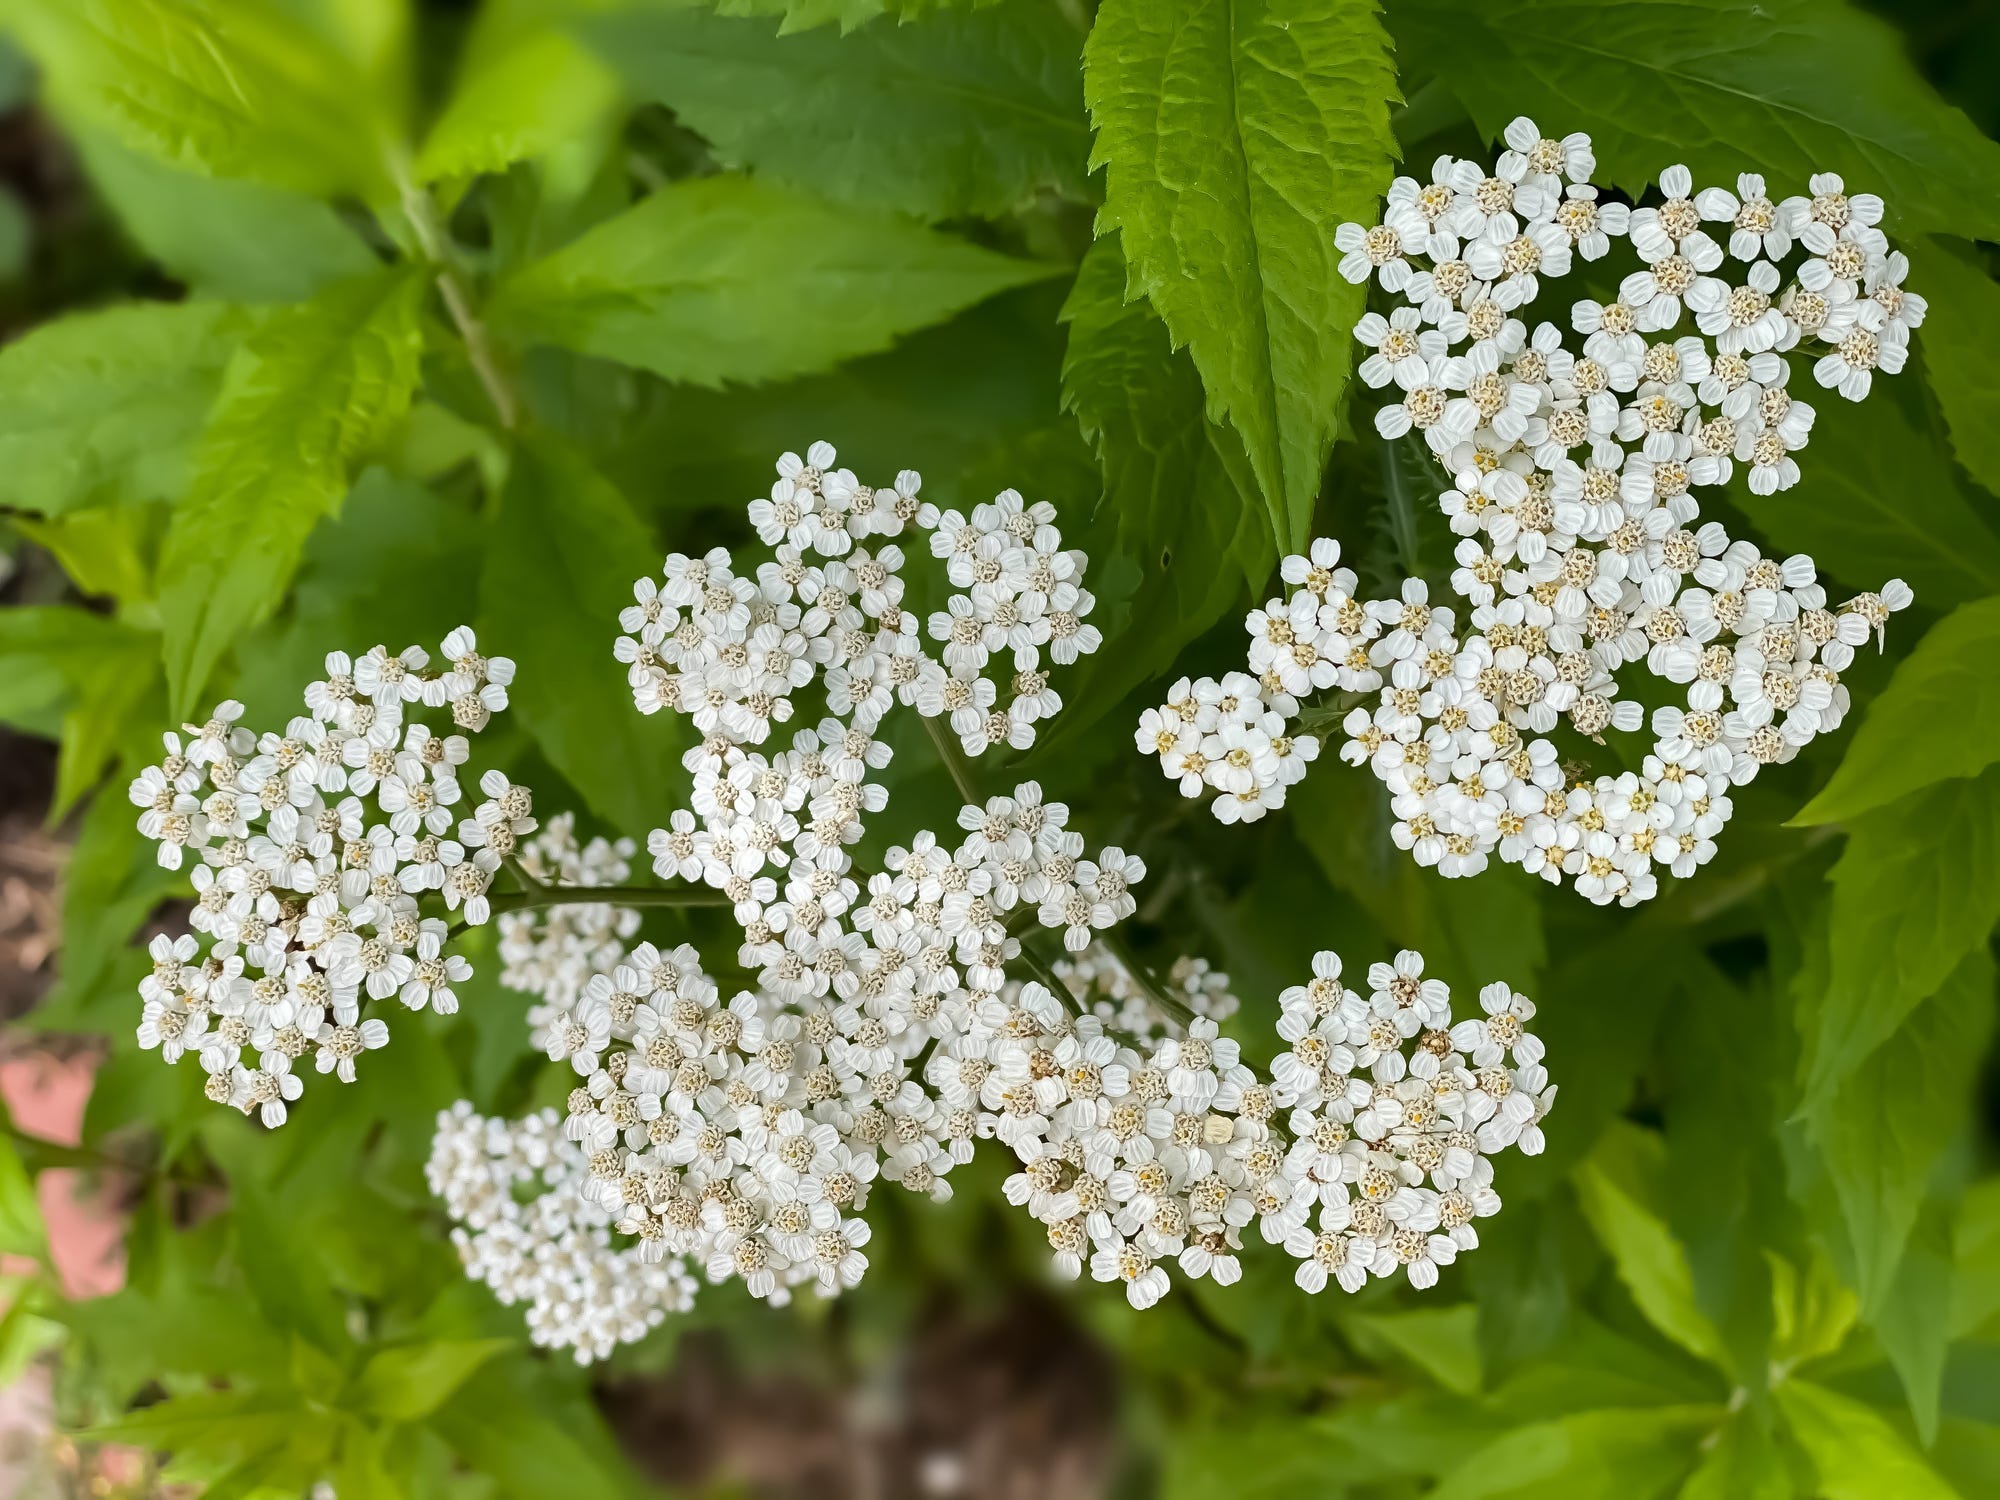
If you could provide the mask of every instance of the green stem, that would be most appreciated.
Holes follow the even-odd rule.
[[[937,718],[923,717],[925,727],[963,802],[971,806],[981,806],[982,801],[972,783],[970,771],[958,746],[953,743]]]
[[[636,908],[727,908],[734,905],[725,894],[704,889],[620,886],[555,886],[537,885],[529,889],[493,894],[488,899],[493,914],[564,904],[611,904]]]
[[[449,239],[429,191],[411,179],[405,167],[397,163],[396,176],[401,207],[427,263],[433,268],[439,294],[466,349],[468,360],[497,415],[501,428],[512,431],[519,421],[519,399],[504,373],[488,331],[473,309],[471,298],[459,273]]]

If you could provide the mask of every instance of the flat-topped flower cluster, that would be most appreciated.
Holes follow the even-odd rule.
[[[1048,662],[1064,666],[1100,646],[1100,633],[1085,621],[1095,602],[1083,585],[1084,553],[1063,547],[1053,507],[1008,489],[966,515],[920,499],[921,475],[904,469],[889,486],[870,487],[836,463],[836,449],[822,442],[782,458],[769,496],[749,503],[748,518],[771,556],[742,572],[727,549],[666,558],[662,581],[640,580],[616,645],[640,711],[683,710],[704,733],[755,746],[794,714],[794,695],[819,678],[829,712],[867,734],[896,702],[949,722],[967,754],[977,755],[998,744],[1024,750],[1062,702],[1049,683]],[[942,608],[922,618],[905,603],[904,550],[893,539],[922,532],[952,587]]]
[[[1005,1028],[958,1044],[980,1073],[979,1126],[1012,1148],[1022,1164],[1004,1191],[1045,1225],[1060,1274],[1122,1282],[1134,1307],[1149,1307],[1170,1288],[1168,1266],[1227,1285],[1241,1278],[1241,1232],[1250,1224],[1298,1260],[1297,1284],[1315,1294],[1332,1281],[1349,1292],[1403,1270],[1420,1289],[1435,1284],[1438,1268],[1479,1243],[1473,1221],[1499,1211],[1490,1157],[1512,1146],[1534,1155],[1542,1149],[1540,1122],[1554,1100],[1539,1041],[1525,1031],[1535,1006],[1500,983],[1481,991],[1482,1016],[1453,1025],[1448,986],[1424,977],[1422,956],[1406,951],[1369,969],[1367,995],[1344,987],[1337,954],[1317,954],[1312,979],[1283,993],[1279,1036],[1286,1044],[1266,1079],[1243,1062],[1238,1044],[1205,1017],[1152,1043],[1121,1041],[1093,1014],[1074,1016],[1038,983],[1022,986]]]
[[[1332,689],[1362,702],[1341,720],[1343,759],[1367,763],[1392,791],[1397,843],[1447,875],[1476,874],[1494,853],[1599,902],[1638,903],[1655,893],[1661,868],[1685,877],[1707,860],[1732,808],[1728,792],[1840,724],[1850,704],[1840,673],[1912,594],[1899,580],[1833,608],[1808,556],[1771,557],[1701,515],[1696,492],[1725,484],[1740,464],[1758,494],[1792,486],[1816,416],[1791,390],[1789,353],[1812,353],[1814,379],[1853,401],[1902,365],[1925,302],[1902,287],[1908,264],[1877,228],[1884,205],[1822,173],[1806,194],[1773,202],[1759,176],[1696,192],[1684,166],[1661,174],[1662,203],[1635,209],[1599,198],[1588,137],[1545,138],[1524,118],[1493,167],[1441,157],[1427,181],[1397,179],[1380,226],[1342,226],[1343,274],[1377,281],[1403,304],[1359,321],[1363,381],[1388,395],[1374,419],[1385,442],[1417,435],[1452,483],[1437,499],[1459,541],[1450,582],[1464,608],[1444,608],[1413,578],[1392,598],[1364,600],[1331,539],[1282,565],[1289,591],[1248,616],[1248,671],[1181,684],[1138,727],[1138,747],[1227,822],[1279,807],[1318,749],[1300,720],[1300,700]],[[1654,711],[1652,752],[1636,773],[1579,777],[1547,735],[1563,723],[1585,742],[1642,727],[1642,705],[1621,694],[1616,674],[1632,663],[1686,689],[1685,706]],[[1610,302],[1576,301],[1563,328],[1525,317],[1543,286],[1625,238],[1640,261]]]
[[[324,676],[304,689],[305,714],[261,736],[242,724],[243,704],[227,700],[204,722],[164,736],[165,756],[130,783],[140,832],[157,843],[159,863],[175,870],[193,855],[191,933],[152,940],[152,970],[141,982],[140,1043],[172,1063],[193,1052],[207,1075],[206,1095],[276,1127],[303,1092],[305,1065],[352,1083],[359,1058],[390,1039],[381,1011],[391,999],[412,1010],[456,1011],[456,991],[473,973],[465,958],[448,951],[447,913],[475,925],[489,919],[488,890],[504,858],[535,828],[530,792],[490,769],[477,784],[484,798],[470,807],[459,776],[470,755],[468,738],[505,707],[514,663],[482,654],[471,629],[449,633],[436,668],[422,647],[327,655]],[[416,714],[446,710],[457,733],[437,734]]]

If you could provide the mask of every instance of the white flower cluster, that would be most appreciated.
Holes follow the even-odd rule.
[[[1346,715],[1343,759],[1368,763],[1392,791],[1397,843],[1447,875],[1476,874],[1494,853],[1601,903],[1635,904],[1655,894],[1660,866],[1683,878],[1707,860],[1731,807],[1728,791],[1840,723],[1850,703],[1839,674],[1912,593],[1898,580],[1831,611],[1810,557],[1771,558],[1700,515],[1695,490],[1725,483],[1739,462],[1762,494],[1794,484],[1814,412],[1789,394],[1787,351],[1820,348],[1815,378],[1854,400],[1867,395],[1871,370],[1899,370],[1925,302],[1900,286],[1908,266],[1876,229],[1883,205],[1827,174],[1812,178],[1812,195],[1772,203],[1758,177],[1695,194],[1685,167],[1662,174],[1662,204],[1637,210],[1598,200],[1587,136],[1553,140],[1517,119],[1494,170],[1444,157],[1425,183],[1399,178],[1380,227],[1342,226],[1343,273],[1404,295],[1407,305],[1360,321],[1365,383],[1394,390],[1375,420],[1386,441],[1417,431],[1454,483],[1438,501],[1459,541],[1450,583],[1470,608],[1456,615],[1411,579],[1396,598],[1363,601],[1334,541],[1321,540],[1282,567],[1290,592],[1249,615],[1248,672],[1177,684],[1166,705],[1144,716],[1136,740],[1191,797],[1210,791],[1224,822],[1255,818],[1282,801],[1318,748],[1296,725],[1301,697],[1333,689],[1376,702]],[[1654,747],[1641,772],[1579,780],[1544,736],[1564,721],[1586,740],[1643,725],[1642,705],[1620,695],[1615,673],[1633,662],[1687,690],[1686,705],[1653,712]],[[1608,252],[1612,237],[1628,237],[1642,264],[1610,303],[1577,302],[1569,316],[1583,347],[1569,350],[1557,325],[1518,318],[1546,279]],[[1748,263],[1739,286],[1718,276],[1728,257]],[[1796,249],[1807,254],[1787,281],[1778,264]],[[1727,254],[1702,226],[1727,224]],[[1672,335],[1686,310],[1700,333]]]
[[[927,831],[888,851],[883,872],[859,880],[845,851],[886,796],[866,776],[888,762],[887,746],[831,719],[773,758],[734,747],[691,751],[698,817],[680,812],[651,841],[660,876],[704,881],[728,894],[741,935],[735,963],[749,982],[727,999],[693,947],[638,946],[584,984],[573,1005],[545,1007],[537,1032],[552,1059],[567,1059],[586,1082],[570,1095],[568,1131],[588,1155],[586,1194],[653,1258],[679,1254],[703,1265],[710,1280],[741,1279],[754,1295],[782,1301],[803,1283],[834,1295],[863,1274],[868,1226],[860,1216],[877,1176],[929,1197],[948,1197],[950,1171],[971,1155],[978,1113],[939,1068],[968,1034],[992,1024],[1021,942],[1011,927],[1050,926],[1072,950],[1133,912],[1143,864],[1114,847],[1089,860],[1062,804],[1045,803],[1034,782],[960,812],[962,838],[948,846]]]
[[[1000,1026],[960,1042],[960,1057],[979,1061],[981,1124],[1014,1150],[1023,1168],[1006,1181],[1005,1194],[1046,1226],[1060,1274],[1123,1282],[1133,1307],[1149,1307],[1169,1289],[1169,1261],[1185,1275],[1230,1284],[1241,1277],[1241,1230],[1251,1222],[1300,1261],[1295,1280],[1312,1293],[1334,1280],[1347,1291],[1403,1270],[1418,1288],[1435,1284],[1438,1268],[1479,1243],[1472,1221],[1499,1211],[1490,1157],[1513,1145],[1532,1155],[1543,1148],[1539,1122],[1554,1101],[1538,1041],[1524,1031],[1534,1005],[1498,983],[1481,992],[1482,1017],[1452,1026],[1448,987],[1422,977],[1423,959],[1408,951],[1371,968],[1366,998],[1342,987],[1337,955],[1318,954],[1311,982],[1284,992],[1279,1035],[1288,1045],[1261,1079],[1207,1018],[1137,1047],[1116,1041],[1094,1014],[1073,1017],[1040,985],[1026,984]]]
[[[526,1304],[526,1323],[537,1346],[572,1349],[580,1365],[608,1356],[618,1344],[637,1340],[671,1313],[690,1308],[696,1285],[679,1260],[653,1261],[612,1245],[608,1216],[575,1190],[584,1173],[583,1153],[562,1134],[559,1114],[549,1109],[516,1121],[481,1117],[464,1100],[440,1114],[426,1173],[430,1189],[441,1200],[454,1226],[450,1235],[469,1276],[489,1286],[504,1305]]]
[[[1022,750],[1034,741],[1036,724],[1061,709],[1042,655],[1063,666],[1098,648],[1100,633],[1085,621],[1095,602],[1082,583],[1085,554],[1063,549],[1053,507],[1008,490],[966,516],[919,499],[921,476],[906,469],[888,486],[873,489],[836,464],[836,449],[823,441],[781,458],[770,497],[750,502],[748,517],[772,555],[746,577],[726,549],[666,558],[663,583],[640,579],[615,647],[642,713],[670,707],[689,714],[704,733],[737,744],[760,744],[793,714],[793,695],[820,677],[829,710],[866,734],[897,701],[930,718],[946,717],[968,755],[999,744]],[[943,608],[923,620],[905,605],[904,552],[893,540],[912,528],[925,533],[953,588]]]
[[[194,853],[192,933],[153,939],[151,972],[139,985],[144,1007],[138,1040],[170,1063],[193,1051],[207,1074],[206,1095],[278,1127],[304,1088],[298,1065],[310,1054],[317,1070],[351,1083],[360,1054],[386,1044],[389,1027],[363,1008],[393,998],[412,1010],[456,1011],[455,988],[472,974],[466,959],[446,951],[447,923],[424,910],[427,898],[473,925],[489,918],[488,888],[501,862],[535,826],[529,792],[491,770],[479,782],[485,799],[459,818],[465,800],[458,777],[470,751],[464,734],[436,735],[411,712],[447,708],[456,727],[475,733],[506,705],[513,662],[480,654],[473,631],[461,627],[446,638],[437,670],[421,647],[327,656],[325,677],[305,689],[306,714],[261,737],[240,724],[242,704],[226,700],[204,724],[164,735],[165,757],[129,785],[141,833],[157,842],[160,864],[176,869]]]

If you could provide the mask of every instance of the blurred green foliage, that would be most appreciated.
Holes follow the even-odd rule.
[[[1116,1355],[1122,1494],[1968,1498],[2000,1492],[2000,1242],[1990,938],[2000,911],[1998,287],[1984,242],[2000,239],[2000,19],[1990,6],[1826,0],[1157,0],[733,0],[711,7],[627,0],[0,0],[0,109],[22,169],[0,200],[0,542],[22,572],[0,617],[0,723],[61,741],[54,815],[74,818],[58,981],[24,1026],[106,1039],[81,1149],[0,1136],[0,1250],[27,1258],[0,1324],[0,1375],[59,1338],[65,1419],[164,1452],[211,1496],[534,1496],[624,1496],[644,1489],[579,1371],[528,1351],[519,1319],[462,1278],[421,1178],[435,1111],[459,1096],[504,1113],[561,1097],[488,953],[458,1017],[409,1019],[377,1065],[270,1134],[203,1102],[196,1078],[137,1051],[134,938],[172,888],[134,832],[122,785],[167,724],[224,692],[279,714],[328,649],[432,639],[462,619],[522,663],[503,764],[602,831],[639,834],[685,797],[673,726],[630,713],[608,623],[647,556],[732,541],[776,451],[828,436],[862,473],[916,467],[944,503],[1014,483],[1080,523],[1111,647],[1078,672],[1059,731],[1022,761],[1155,870],[1141,941],[1205,954],[1236,977],[1251,1036],[1315,949],[1419,949],[1458,987],[1502,976],[1535,997],[1561,1093],[1546,1156],[1508,1166],[1505,1212],[1434,1294],[1305,1300],[1276,1266],[1137,1314],[1087,1285],[1059,1306]],[[1514,113],[1594,134],[1607,179],[1634,193],[1675,159],[1706,179],[1833,169],[1884,195],[1931,306],[1913,373],[1815,433],[1805,483],[1780,496],[1730,495],[1753,533],[1859,587],[1899,573],[1918,589],[1918,621],[1851,674],[1861,721],[1747,788],[1717,862],[1638,912],[1601,911],[1505,869],[1449,884],[1395,854],[1376,782],[1329,766],[1254,829],[1211,827],[1130,758],[1131,700],[1183,659],[1215,667],[1285,544],[1332,533],[1372,576],[1449,573],[1449,545],[1374,439],[1352,440],[1348,329],[1361,298],[1308,252],[1334,220],[1367,216],[1397,158],[1476,153]],[[716,1333],[745,1361],[847,1382],[906,1342],[941,1296],[987,1307],[1043,1285],[1038,1238],[977,1171],[950,1206],[889,1214],[868,1280],[832,1315],[711,1298],[616,1366],[657,1373],[692,1327]],[[31,1174],[114,1164],[138,1180],[124,1291],[69,1303],[49,1270]],[[896,768],[899,828],[950,801],[919,755]]]

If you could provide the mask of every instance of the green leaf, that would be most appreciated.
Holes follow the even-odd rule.
[[[261,1450],[284,1443],[290,1429],[307,1415],[296,1393],[289,1391],[244,1391],[228,1390],[169,1397],[87,1430],[82,1435],[95,1442],[122,1442],[149,1449],[197,1449],[206,1453],[228,1454]]]
[[[349,1346],[342,1309],[326,1275],[326,1268],[291,1210],[277,1202],[269,1191],[238,1173],[232,1184],[231,1222],[235,1235],[236,1256],[256,1306],[265,1322],[317,1347],[323,1357]],[[333,1400],[337,1390],[309,1390],[306,1394],[322,1402]],[[295,1353],[294,1368],[300,1367]]]
[[[1686,1251],[1698,1303],[1723,1340],[1736,1381],[1755,1391],[1765,1379],[1772,1328],[1773,1290],[1763,1245],[1779,1236],[1787,1194],[1783,1165],[1769,1141],[1790,1100],[1781,1105],[1777,1090],[1794,1073],[1793,1059],[1782,1049],[1791,1037],[1767,984],[1747,990],[1704,963],[1677,1003],[1662,1046],[1670,1081],[1665,1108],[1666,1153],[1662,1178],[1666,1223]],[[1766,1017],[1764,1024],[1744,1026],[1745,1013]]]
[[[843,36],[854,32],[880,17],[890,17],[906,23],[938,10],[987,3],[991,0],[715,0],[714,9],[722,16],[781,18],[781,35],[836,23]],[[679,6],[683,0],[637,0],[638,5]]]
[[[496,520],[482,580],[481,640],[489,650],[514,657],[518,673],[510,692],[510,705],[556,767],[607,822],[619,829],[642,830],[665,820],[677,764],[676,715],[643,717],[634,706],[623,668],[611,656],[619,609],[631,601],[634,579],[655,569],[661,552],[620,493],[558,439],[537,434],[518,448]]]
[[[1706,1447],[1700,1464],[1680,1490],[1677,1500],[1790,1500],[1796,1493],[1781,1449],[1776,1444],[1764,1415],[1746,1408],[1733,1413]]]
[[[350,1398],[359,1409],[391,1421],[421,1421],[450,1399],[482,1364],[512,1344],[506,1339],[476,1340],[443,1340],[375,1352],[363,1367]]]
[[[111,618],[69,606],[39,606],[0,610],[0,664],[10,674],[21,669],[33,688],[47,671],[57,674],[64,684],[61,750],[52,812],[60,817],[96,782],[138,720],[137,707],[156,689],[158,637]],[[9,717],[11,692],[0,688],[0,717]]]
[[[304,194],[248,179],[216,177],[176,169],[149,155],[126,148],[111,133],[85,126],[70,131],[92,181],[135,244],[196,295],[243,302],[290,302],[306,299],[330,283],[372,269],[376,262],[366,246],[331,207]]]
[[[25,1256],[46,1262],[48,1254],[47,1232],[36,1196],[35,1185],[10,1137],[0,1133],[0,1253]],[[0,1122],[8,1123],[4,1107],[0,1104]]]
[[[1672,1407],[1586,1411],[1551,1421],[1523,1425],[1482,1449],[1448,1474],[1430,1494],[1431,1500],[1495,1500],[1499,1497],[1561,1496],[1565,1500],[1643,1500],[1670,1493],[1695,1464],[1697,1438],[1716,1423],[1718,1407]]]
[[[1055,733],[1066,736],[1094,702],[1110,708],[1138,683],[1173,663],[1183,648],[1268,579],[1276,557],[1241,442],[1232,430],[1207,419],[1201,384],[1187,355],[1171,350],[1165,329],[1143,299],[1126,301],[1127,273],[1115,237],[1092,244],[1062,310],[1069,338],[1063,369],[1063,400],[1097,453],[1105,490],[1089,525],[1093,574],[1108,639],[1119,643],[1085,662]],[[1131,573],[1126,608],[1103,581],[1120,561]]]
[[[122,606],[149,604],[153,594],[152,559],[167,518],[165,506],[154,503],[92,507],[49,519],[22,514],[9,517],[9,525],[22,536],[53,554],[81,596],[110,599]],[[131,613],[143,616],[143,609]]]
[[[1081,32],[1054,0],[1018,0],[1004,6],[934,15],[899,26],[873,24],[845,37],[824,30],[781,35],[768,19],[734,19],[697,8],[659,9],[586,18],[582,33],[640,97],[666,104],[729,164],[843,201],[877,206],[933,220],[1007,214],[1047,187],[1073,198],[1085,197],[1089,135],[1080,81]]]
[[[1964,469],[1986,489],[2000,495],[2000,397],[1987,373],[1990,350],[2000,346],[2000,283],[1938,241],[1914,247],[1912,285],[1930,301],[1919,343],[1932,391],[1943,414],[1955,450]]]
[[[93,505],[177,498],[187,486],[189,453],[231,355],[255,323],[250,314],[219,304],[137,303],[72,315],[43,324],[0,350],[0,504],[52,515]]]
[[[602,1417],[582,1382],[564,1382],[549,1363],[520,1357],[493,1360],[477,1371],[430,1419],[429,1425],[446,1439],[468,1464],[492,1476],[501,1494],[520,1500],[542,1500],[558,1494],[566,1500],[626,1500],[638,1490]]]
[[[1481,1372],[1477,1336],[1477,1309],[1469,1302],[1448,1307],[1387,1313],[1349,1315],[1342,1324],[1357,1340],[1357,1346],[1371,1353],[1386,1349],[1410,1361],[1446,1389],[1462,1395],[1475,1395],[1481,1387]]]
[[[258,650],[242,661],[228,685],[229,695],[246,703],[246,723],[281,723],[300,710],[302,685],[319,675],[326,652],[335,646],[357,652],[378,641],[396,649],[412,641],[433,649],[452,625],[475,621],[485,540],[480,520],[469,504],[443,498],[429,488],[371,465],[357,477],[338,518],[317,528],[307,542],[282,624],[259,638]]]
[[[1949,1204],[1935,1192],[1921,1204],[1889,1284],[1868,1316],[1869,1326],[1887,1354],[1902,1385],[1921,1442],[1929,1448],[1938,1434],[1954,1293],[1954,1281]]]
[[[427,136],[415,169],[424,181],[504,170],[512,162],[536,158],[605,130],[620,106],[620,88],[613,73],[574,38],[561,30],[529,28],[491,46],[471,48],[446,108]]]
[[[1086,45],[1085,91],[1098,135],[1092,166],[1109,168],[1098,233],[1121,232],[1133,290],[1149,296],[1177,345],[1189,346],[1209,397],[1210,415],[1229,421],[1242,437],[1282,551],[1297,551],[1306,540],[1352,362],[1351,326],[1363,308],[1366,288],[1349,285],[1336,271],[1335,229],[1342,220],[1373,222],[1392,175],[1395,146],[1387,118],[1398,96],[1388,42],[1371,0],[1106,0]]]
[[[1817,1384],[1794,1379],[1775,1386],[1776,1400],[1793,1436],[1814,1464],[1822,1500],[1881,1500],[1888,1495],[1900,1500],[1958,1500],[1957,1492],[1936,1473],[1898,1431],[1873,1408]]]
[[[1993,1025],[1995,966],[1983,944],[1963,957],[1936,993],[1918,1003],[1905,1020],[1807,1115],[1810,1132],[1824,1157],[1843,1210],[1856,1261],[1859,1291],[1865,1308],[1874,1308],[1888,1289],[1939,1159],[1966,1126],[1967,1107]]]
[[[1926,607],[1941,609],[2000,591],[2000,540],[1975,508],[1918,399],[1921,391],[1913,382],[1901,387],[1889,382],[1877,387],[1874,400],[1846,407],[1813,429],[1812,441],[1800,454],[1801,481],[1789,489],[1767,496],[1749,495],[1740,484],[1732,496],[1752,521],[1777,547],[1809,553],[1822,572],[1857,589],[1875,589],[1892,576],[1906,580]],[[1921,508],[1905,502],[1911,493],[1925,496]]]
[[[1936,992],[1972,950],[1982,945],[2000,915],[2000,770],[1990,769],[1975,778],[1943,782],[1864,815],[1853,823],[1845,850],[1831,872],[1830,967],[1823,991],[1798,995],[1808,1061],[1806,1101],[1815,1108],[1898,1028],[1919,1003]]]
[[[1628,1125],[1609,1132],[1595,1154],[1572,1174],[1581,1208],[1612,1258],[1620,1278],[1643,1314],[1659,1331],[1692,1354],[1727,1369],[1728,1353],[1720,1334],[1699,1305],[1686,1252],[1646,1200],[1644,1180],[1658,1176],[1665,1153],[1659,1136]]]
[[[1950,1336],[1957,1338],[1974,1332],[2000,1312],[2000,1177],[1989,1177],[1968,1189],[1961,1201],[1953,1231],[1954,1288]]]
[[[274,315],[233,360],[201,441],[193,481],[169,532],[161,565],[160,596],[172,706],[177,715],[189,713],[219,658],[241,631],[265,616],[279,600],[314,524],[336,507],[347,489],[350,467],[400,421],[417,383],[424,281],[416,274],[393,272],[338,284],[308,303]]]
[[[1976,776],[2000,757],[2000,684],[1990,666],[2000,648],[2000,596],[1961,605],[1927,632],[1896,670],[1887,687],[1873,698],[1847,752],[1825,787],[1792,821],[1804,825],[1846,821],[1948,778]]]
[[[754,179],[720,176],[674,183],[523,271],[502,287],[491,311],[496,323],[525,340],[551,343],[651,370],[667,378],[704,385],[769,380],[814,371],[885,347],[897,337],[1002,291],[1050,275],[1049,265],[1006,257],[893,217],[844,209]]]
[[[1773,1320],[1771,1351],[1773,1361],[1791,1369],[1839,1350],[1854,1325],[1859,1311],[1858,1298],[1839,1280],[1826,1256],[1813,1248],[1803,1276],[1790,1261],[1770,1250],[1765,1251],[1772,1272]]]
[[[81,1030],[96,1029],[84,1005],[110,984],[109,975],[117,965],[136,957],[126,945],[145,917],[180,884],[179,874],[159,867],[152,843],[136,833],[137,810],[127,801],[122,787],[111,787],[93,799],[83,816],[63,874],[61,924],[64,941],[59,954],[56,982],[33,1014],[38,1023]],[[141,970],[135,967],[130,985],[113,985],[121,1001],[120,1020],[127,1018]]]
[[[1686,162],[1699,182],[1731,184],[1739,170],[1773,173],[1773,196],[1804,192],[1810,173],[1844,172],[1851,191],[1882,191],[1900,223],[1992,239],[2000,229],[2000,146],[1985,138],[1958,110],[1944,103],[1906,60],[1904,40],[1885,23],[1837,0],[1500,0],[1470,8],[1450,0],[1398,0],[1393,17],[1399,46],[1412,65],[1442,77],[1489,139],[1524,111],[1552,134],[1590,131],[1604,181],[1636,194],[1668,164]]]
[[[277,5],[256,0],[220,5],[191,0],[8,0],[6,8],[19,38],[45,71],[47,86],[63,112],[103,125],[128,145],[176,166],[225,177],[249,177],[316,196],[348,191],[378,196],[387,191],[391,127],[384,104],[366,78],[310,28]]]

